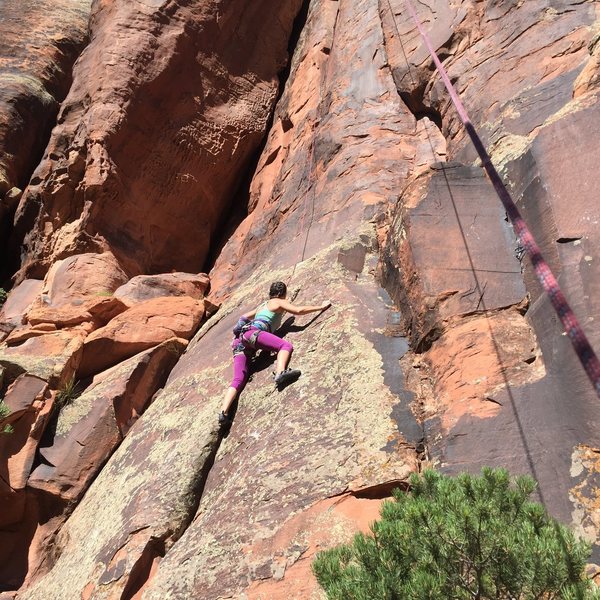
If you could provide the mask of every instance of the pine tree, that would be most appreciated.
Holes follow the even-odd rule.
[[[485,468],[479,477],[463,474],[453,478],[428,469],[422,476],[413,475],[410,492],[394,491],[394,500],[383,503],[380,519],[372,525],[370,534],[356,534],[353,543],[319,553],[313,564],[313,571],[329,600],[585,600],[600,599],[596,586],[586,579],[584,571],[590,548],[589,544],[576,539],[572,532],[549,516],[542,505],[528,500],[535,489],[535,483],[530,477],[518,477],[512,481],[506,470]]]

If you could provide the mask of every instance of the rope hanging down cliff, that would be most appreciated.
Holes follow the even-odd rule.
[[[483,167],[504,207],[522,247],[524,248],[530,259],[537,277],[546,293],[570,340],[577,356],[585,370],[597,393],[600,398],[600,362],[571,307],[568,303],[553,273],[542,255],[540,248],[493,164],[489,155],[434,48],[418,17],[411,0],[405,0],[406,6],[430,54],[460,118],[482,162]],[[391,16],[398,32],[399,30],[395,15],[389,0],[387,0]]]

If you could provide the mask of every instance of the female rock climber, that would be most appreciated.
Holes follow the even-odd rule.
[[[232,343],[234,367],[234,376],[231,384],[226,393],[218,421],[222,425],[228,422],[228,410],[239,393],[244,387],[249,377],[249,362],[258,349],[277,352],[276,369],[273,375],[276,386],[280,389],[287,383],[296,379],[300,376],[300,371],[288,368],[293,348],[292,344],[285,340],[276,336],[272,333],[280,327],[283,314],[288,312],[294,315],[303,315],[324,310],[330,306],[332,302],[326,301],[318,306],[297,306],[286,300],[287,288],[284,282],[274,282],[270,287],[268,300],[252,311],[241,316],[233,330],[235,338]]]

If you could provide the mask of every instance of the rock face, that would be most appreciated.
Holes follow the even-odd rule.
[[[451,473],[492,465],[534,475],[547,510],[598,544],[599,405],[523,255],[449,103],[449,99],[400,0],[309,1],[303,6],[294,34],[292,24],[301,3],[148,2],[132,4],[117,0],[94,4],[91,43],[75,70],[75,81],[45,157],[21,202],[17,224],[26,235],[20,281],[10,296],[1,318],[6,337],[0,348],[0,379],[8,397],[24,384],[40,386],[50,414],[26,439],[4,495],[15,500],[0,539],[7,554],[0,575],[1,586],[21,599],[305,599],[321,597],[309,566],[317,551],[346,540],[376,518],[380,503],[426,463]],[[419,4],[420,13],[476,124],[595,346],[600,346],[597,219],[600,211],[592,183],[599,154],[593,133],[600,126],[597,69],[600,14],[593,1],[464,2]],[[273,280],[285,281],[299,305],[334,302],[328,311],[288,320],[281,330],[295,346],[292,364],[303,371],[298,381],[277,393],[270,377],[274,356],[258,355],[253,376],[234,407],[232,427],[219,430],[216,417],[231,373],[230,332],[239,315],[261,302]],[[289,40],[295,52],[246,196],[239,185],[269,121]],[[84,392],[58,411],[60,393],[74,372]],[[196,274],[208,253],[216,257],[212,268],[208,277]],[[205,308],[221,307],[196,333]],[[31,413],[33,390],[20,401]],[[225,242],[212,243],[226,223]]]
[[[57,115],[60,104],[67,94],[71,81],[72,66],[87,41],[87,24],[92,0],[4,0],[0,9],[0,235],[3,247],[20,194],[41,157]]]
[[[393,280],[398,266],[400,277],[395,296],[411,320],[411,337],[423,343],[424,363],[434,371],[427,376],[434,384],[433,399],[423,401],[431,454],[451,472],[488,465],[505,465],[517,472],[531,472],[539,482],[541,498],[551,512],[595,541],[593,500],[575,500],[571,490],[580,488],[582,473],[574,463],[579,447],[598,448],[600,441],[595,424],[600,418],[596,397],[526,259],[522,259],[523,280],[529,296],[519,304],[518,268],[509,254],[523,255],[505,235],[506,251],[497,249],[503,235],[486,226],[480,240],[476,222],[488,212],[479,201],[477,209],[468,215],[453,168],[444,167],[448,191],[440,193],[439,175],[433,175],[425,188],[422,182],[409,190],[397,211],[390,235],[388,272]],[[596,151],[589,146],[583,130],[598,122],[597,88],[590,66],[595,60],[593,39],[599,23],[595,3],[567,3],[558,8],[546,2],[531,2],[515,8],[479,4],[466,12],[467,4],[443,14],[423,12],[422,18],[432,21],[438,45],[447,56],[447,67],[484,139],[567,296],[596,349],[600,344],[600,333],[593,326],[600,310],[595,294],[598,236],[592,231],[599,211],[588,184]],[[423,84],[419,91],[422,105],[438,112],[451,159],[469,164],[476,157],[437,78],[427,75],[432,61],[417,46],[408,57]],[[428,242],[445,232],[445,251],[461,244],[470,254],[450,263],[444,256],[432,289],[430,276],[434,250]],[[457,299],[474,298],[479,305],[474,314],[455,304]],[[425,243],[421,223],[413,217],[424,211],[431,227]],[[393,44],[394,31],[388,27],[390,56],[403,63]],[[447,217],[449,193],[455,213],[449,234]],[[403,94],[411,77],[395,73]],[[480,252],[483,247],[494,263],[481,264]],[[430,256],[423,267],[424,245]],[[400,18],[400,28],[411,27]],[[439,220],[446,224],[431,228]],[[470,284],[462,273],[469,273]]]
[[[277,4],[264,0],[248,6],[240,0],[233,4],[219,0],[178,4],[169,1],[142,3],[120,0],[96,3],[91,22],[91,41],[75,68],[73,86],[63,106],[46,155],[24,195],[17,213],[17,231],[26,236],[26,258],[21,271],[42,276],[52,261],[73,254],[110,248],[133,274],[166,272],[171,269],[197,271],[202,267],[230,200],[265,132],[279,86],[278,73],[284,68],[287,57],[287,43],[301,0],[286,0]]]
[[[2,589],[14,590],[43,574],[53,562],[47,550],[53,546],[56,534],[99,471],[149,405],[199,326],[205,310],[203,291],[210,285],[206,275],[164,274],[154,279],[180,282],[176,296],[161,296],[129,305],[111,295],[116,289],[127,286],[128,277],[111,253],[77,255],[55,262],[44,281],[26,280],[11,292],[1,314],[3,327],[10,332],[0,347],[0,389],[10,413],[0,425],[0,432],[8,425],[15,431],[0,434],[0,464],[3,471],[0,500],[6,505],[0,525],[0,541],[3,549],[0,582]],[[134,281],[130,288],[139,289]]]

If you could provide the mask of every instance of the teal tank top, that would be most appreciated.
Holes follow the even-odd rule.
[[[259,307],[254,317],[254,321],[264,322],[268,323],[269,327],[269,331],[272,332],[276,330],[280,327],[283,313],[276,313],[272,311],[267,308],[267,302]],[[262,328],[259,324],[258,328]]]

